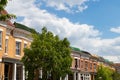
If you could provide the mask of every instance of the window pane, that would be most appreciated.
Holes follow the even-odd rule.
[[[87,72],[88,68],[88,62],[85,62],[85,69]]]
[[[90,63],[90,70],[92,70],[92,63]]]
[[[94,64],[94,70],[96,70],[97,66],[98,65]]]
[[[27,46],[26,42],[24,45],[24,48],[28,47]]]
[[[0,49],[2,46],[2,31],[0,31]]]
[[[77,60],[76,58],[75,60],[75,68],[77,68],[78,67]]]
[[[20,55],[21,49],[21,42],[16,42],[16,55]]]
[[[5,42],[5,53],[9,52],[8,51],[8,39],[6,39]]]

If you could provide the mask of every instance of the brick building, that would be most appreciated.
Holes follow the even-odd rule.
[[[120,73],[120,63],[115,63],[114,66],[117,72]]]
[[[71,55],[73,59],[71,68],[73,72],[74,73],[67,76],[65,77],[67,77],[66,80],[94,80],[94,77],[96,74],[97,69],[98,65],[96,58],[93,56],[88,52],[80,50],[77,48],[72,47],[72,51]]]
[[[24,69],[23,63],[20,62],[21,58],[24,56],[24,52],[23,51],[25,47],[29,47],[32,41],[31,34],[31,29],[25,26],[18,23],[16,23],[12,24],[9,20],[5,21],[0,21],[0,80],[25,80]],[[89,53],[90,52],[83,51],[77,48],[71,47],[72,49],[71,56],[73,59],[71,67],[73,74],[65,75],[67,76],[63,79],[66,80],[94,80],[94,78],[97,72],[97,68],[98,68],[100,64],[102,64],[106,66],[108,66],[114,69],[115,68],[111,65],[110,65],[108,61],[105,61],[105,59],[101,57],[96,56]],[[7,14],[6,10],[0,13],[3,14]],[[41,70],[40,73],[42,74]]]
[[[22,63],[20,61],[24,54],[23,49],[28,46],[29,46],[32,40],[30,37],[30,33],[31,34],[28,27],[27,29],[24,28],[26,27],[20,24],[16,23],[13,25],[10,21],[4,22],[1,21],[0,24],[0,80],[24,80],[24,67]]]

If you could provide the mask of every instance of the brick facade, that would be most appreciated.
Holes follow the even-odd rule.
[[[1,33],[0,38],[1,36],[1,42],[2,44],[0,48],[0,80],[23,80],[23,65],[20,61],[23,56],[24,56],[24,51],[23,53],[24,48],[24,44],[27,44],[27,46],[30,46],[31,40],[28,38],[24,36],[26,36],[30,35],[30,32],[28,32],[24,30],[15,28],[15,25],[14,27],[10,25],[9,25],[6,23],[0,22],[0,29]],[[20,42],[19,49],[19,55],[16,54],[17,49],[16,51],[16,49],[17,45],[16,47],[16,42]]]

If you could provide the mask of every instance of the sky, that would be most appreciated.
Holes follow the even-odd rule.
[[[79,49],[84,50],[96,55],[102,56],[107,59],[114,62],[120,62],[120,4],[120,0],[10,0],[7,5],[6,10],[10,13],[15,14],[17,17],[18,18],[12,21],[15,21],[21,23],[27,26],[35,29],[40,32],[43,26],[47,27],[48,31],[52,31],[55,35],[59,35],[62,40],[63,38],[67,37],[71,44],[71,46],[81,48]]]

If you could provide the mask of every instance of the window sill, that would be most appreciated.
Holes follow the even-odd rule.
[[[0,51],[4,49],[0,48]]]
[[[2,62],[2,59],[0,59],[0,62]]]
[[[3,53],[6,55],[8,55],[8,53]]]
[[[22,56],[18,55],[15,55],[15,56],[20,58]]]

